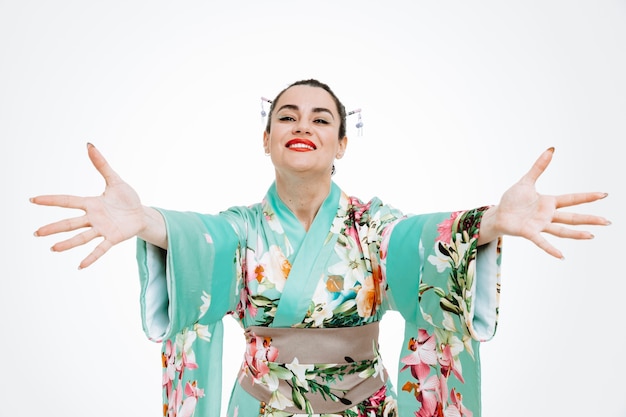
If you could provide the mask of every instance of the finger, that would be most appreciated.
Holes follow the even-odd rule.
[[[553,224],[549,224],[543,231],[554,236],[562,238],[567,238],[571,239],[582,240],[593,239],[594,235],[588,231],[582,230],[578,230],[567,228],[559,225]]]
[[[67,208],[83,209],[84,203],[85,198],[71,195],[43,195],[30,198],[29,201],[34,204],[46,206],[54,206],[58,207]]]
[[[94,166],[103,177],[107,185],[110,185],[121,181],[119,175],[113,170],[104,157],[94,145],[88,142],[87,146],[89,158]]]
[[[96,247],[85,259],[83,259],[79,265],[79,269],[83,269],[91,265],[95,262],[107,252],[113,245],[109,241],[105,239],[98,245]]]
[[[567,207],[577,205],[593,202],[607,197],[609,195],[607,193],[599,192],[586,192],[584,193],[575,193],[567,194],[556,196],[556,200],[557,208]]]
[[[67,232],[90,226],[89,222],[86,216],[77,217],[66,219],[53,223],[40,227],[34,234],[39,237],[51,235],[53,234]]]
[[[530,240],[534,243],[540,248],[549,254],[559,259],[564,259],[563,254],[551,244],[542,236],[540,234],[533,236]]]
[[[62,252],[85,244],[100,236],[94,229],[90,229],[76,235],[71,238],[57,243],[52,246],[51,250],[55,252]]]
[[[609,225],[612,223],[604,217],[586,214],[570,213],[557,211],[553,216],[552,221],[553,223],[557,223],[571,225],[595,225],[604,226]]]
[[[535,162],[527,173],[522,177],[521,182],[529,182],[534,184],[541,175],[545,170],[551,161],[555,148],[551,147],[544,151]]]

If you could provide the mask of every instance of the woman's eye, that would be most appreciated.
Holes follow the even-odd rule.
[[[329,122],[327,120],[323,119],[315,119],[314,122],[320,124],[328,124]]]
[[[279,116],[279,121],[294,121],[295,119],[293,117],[289,116]]]

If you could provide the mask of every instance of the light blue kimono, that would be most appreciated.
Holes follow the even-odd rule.
[[[164,413],[168,416],[220,416],[223,318],[230,313],[243,327],[256,326],[311,328],[335,328],[361,326],[379,321],[389,308],[400,312],[405,321],[405,340],[400,359],[396,394],[388,381],[361,403],[344,405],[334,416],[433,416],[439,414],[480,417],[480,373],[479,342],[490,339],[495,334],[499,299],[500,271],[500,240],[477,248],[483,208],[458,212],[408,216],[374,198],[367,203],[346,195],[334,183],[308,232],[279,198],[274,183],[261,203],[246,207],[235,207],[215,215],[161,210],[167,226],[168,248],[166,252],[139,239],[137,253],[141,284],[141,307],[144,330],[150,339],[162,343]],[[310,392],[325,389],[320,381],[326,381],[330,394],[340,372],[357,372],[331,363],[281,363],[273,361],[278,352],[269,340],[248,340],[241,377],[271,388],[280,380],[293,386],[291,399],[277,391],[263,404],[235,384],[227,416],[286,416],[285,406],[300,407],[304,416],[315,413],[305,406]],[[375,360],[359,370],[362,378],[378,378],[382,365]],[[331,394],[328,401],[340,401],[342,397]]]

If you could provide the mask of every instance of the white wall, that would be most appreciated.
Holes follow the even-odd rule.
[[[551,258],[527,242],[508,238],[504,246],[501,321],[496,338],[483,346],[484,417],[579,415],[626,416],[623,377],[626,373],[623,301],[626,287],[622,266],[624,224],[617,211],[624,202],[623,143],[626,138],[626,3],[622,1],[388,1],[268,1],[208,2],[124,1],[59,1],[0,1],[0,167],[3,276],[0,280],[0,352],[3,374],[0,384],[0,416],[43,416],[161,416],[159,347],[144,338],[139,320],[138,291],[133,242],[122,243],[94,266],[80,272],[75,268],[92,246],[56,255],[46,249],[59,239],[32,237],[35,228],[69,215],[61,210],[31,206],[28,197],[47,193],[99,194],[104,185],[86,157],[85,142],[95,142],[116,170],[139,191],[145,204],[207,212],[259,201],[272,178],[272,168],[263,154],[259,96],[273,96],[291,81],[312,76],[330,84],[349,108],[362,107],[366,133],[359,138],[350,120],[350,147],[334,178],[346,191],[365,199],[375,195],[408,212],[448,211],[497,202],[501,193],[522,175],[545,147],[556,146],[554,162],[539,182],[540,191],[553,194],[595,190],[610,192],[610,198],[580,210],[602,214],[614,221],[610,228],[593,228],[596,240],[556,242],[566,255],[564,263]],[[228,329],[234,353],[229,368],[238,367],[240,345],[235,328]],[[398,332],[393,316],[385,320],[389,337]]]

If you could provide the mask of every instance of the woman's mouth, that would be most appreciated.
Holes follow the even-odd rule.
[[[316,150],[316,147],[314,143],[308,140],[300,138],[296,138],[287,142],[286,147],[291,150],[302,152]]]

